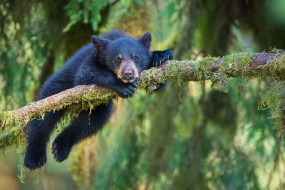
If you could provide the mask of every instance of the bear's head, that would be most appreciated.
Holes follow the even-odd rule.
[[[97,49],[97,53],[100,59],[100,64],[102,64],[115,73],[117,77],[125,83],[130,83],[139,77],[139,73],[144,70],[148,68],[150,56],[151,34],[147,31],[143,36],[137,39],[128,36],[116,39],[112,41],[103,37],[98,37],[94,35],[92,37],[92,42]]]

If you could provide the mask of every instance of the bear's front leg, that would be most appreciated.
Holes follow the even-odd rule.
[[[173,58],[173,53],[171,49],[166,49],[168,50],[160,51],[153,51],[152,53],[150,65],[152,67],[156,67],[164,63],[169,60],[172,60]]]
[[[109,70],[99,65],[93,65],[92,67],[92,71],[88,71],[87,69],[83,69],[77,73],[78,77],[77,76],[77,80],[75,80],[75,85],[84,85],[93,84],[101,86],[115,91],[120,97],[125,98],[131,97],[135,92],[136,87],[137,89],[137,80],[136,78],[133,82],[127,83],[125,83],[116,76],[116,74]]]
[[[135,92],[135,90],[137,87],[137,78],[136,80],[130,83],[124,83],[120,81],[119,80],[118,84],[112,87],[113,89],[111,90],[114,90],[119,96],[123,98],[127,98],[133,96]]]
[[[168,49],[167,50],[161,51],[154,51],[152,52],[151,63],[150,62],[151,67],[155,67],[159,66],[169,60],[172,60],[173,58],[173,54],[172,50]],[[169,81],[165,81],[156,88],[155,91],[158,91],[163,89],[167,86],[168,82]]]

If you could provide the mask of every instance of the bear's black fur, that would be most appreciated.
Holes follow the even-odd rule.
[[[112,31],[101,37],[92,36],[92,42],[79,50],[65,63],[63,67],[49,78],[43,85],[40,91],[37,100],[42,99],[78,85],[96,84],[116,91],[119,96],[126,98],[133,95],[137,86],[137,79],[141,71],[148,69],[153,66],[157,66],[166,61],[172,59],[172,50],[158,51],[150,52],[151,38],[151,34],[147,32],[141,37],[137,39],[130,37],[119,31]],[[52,152],[56,160],[60,162],[67,158],[73,146],[85,138],[95,134],[100,130],[110,117],[112,113],[113,104],[110,100],[107,104],[98,105],[90,114],[89,111],[82,111],[76,119],[57,136],[52,145]],[[25,166],[31,169],[35,169],[44,165],[46,161],[46,149],[49,138],[56,124],[64,114],[65,109],[57,111],[45,113],[44,120],[37,118],[28,123],[27,140],[27,147],[24,162]]]

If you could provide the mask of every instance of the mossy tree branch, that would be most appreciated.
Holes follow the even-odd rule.
[[[179,82],[210,80],[221,85],[226,85],[226,78],[231,77],[248,77],[252,78],[257,77],[277,77],[281,80],[285,79],[285,52],[276,52],[274,53],[234,53],[220,58],[218,57],[207,57],[197,61],[185,60],[181,61],[173,60],[157,68],[153,68],[142,72],[139,81],[139,88],[147,89],[150,91],[154,90],[156,86],[166,80],[177,82]],[[23,107],[13,111],[4,111],[0,112],[0,120],[1,132],[8,126],[14,126],[18,124],[24,124],[33,118],[44,115],[45,112],[62,109],[73,104],[80,103],[86,103],[89,105],[95,106],[106,102],[117,95],[116,93],[110,90],[94,85],[85,86],[81,85],[64,91],[36,102],[33,102]],[[7,133],[2,132],[0,138],[0,142],[8,137]]]

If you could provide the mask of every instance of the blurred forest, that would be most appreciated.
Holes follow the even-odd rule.
[[[0,161],[0,190],[35,189],[83,189],[114,190],[137,189],[144,190],[171,189],[175,190],[240,189],[285,189],[284,131],[285,124],[275,119],[275,113],[269,109],[279,102],[284,102],[284,83],[275,85],[273,79],[262,78],[258,79],[235,78],[230,79],[226,90],[220,91],[212,88],[210,81],[180,84],[169,83],[167,88],[157,93],[149,94],[141,89],[133,98],[116,100],[116,110],[108,125],[95,137],[88,139],[76,146],[68,160],[62,163],[54,162],[48,147],[48,163],[40,170],[30,171],[23,166],[23,151],[25,143],[12,147],[8,150],[1,150]],[[39,0],[0,0],[0,110],[10,110],[18,108],[34,100],[39,87],[50,75],[63,65],[65,60],[79,48],[89,42],[92,34],[98,35],[115,28],[119,29],[135,37],[142,35],[145,31],[150,31],[153,36],[152,50],[172,48],[174,52],[174,58],[178,60],[189,59],[195,60],[205,56],[220,56],[233,52],[260,52],[274,48],[285,49],[285,0],[119,0],[63,0],[59,1]],[[275,97],[270,93],[279,85],[283,96]]]

